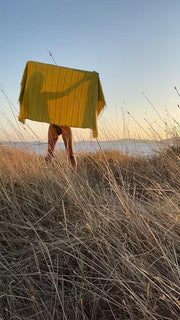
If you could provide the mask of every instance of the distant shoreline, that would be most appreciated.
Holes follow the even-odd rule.
[[[171,139],[167,139],[159,141],[151,140],[126,139],[113,140],[109,141],[95,141],[97,140],[89,141],[79,141],[74,142],[75,153],[90,152],[95,152],[103,150],[112,150],[119,151],[125,154],[135,155],[149,156],[155,154],[163,149],[165,146],[179,144],[179,138],[173,138]],[[0,143],[5,147],[13,147],[19,149],[25,150],[33,153],[37,153],[39,155],[44,155],[47,150],[47,142],[33,141],[35,142],[29,141],[31,142],[25,141],[1,141]],[[58,142],[56,149],[58,151],[65,149],[63,142]]]

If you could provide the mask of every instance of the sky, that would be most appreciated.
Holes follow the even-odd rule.
[[[161,137],[165,138],[164,127],[169,130],[178,127],[180,111],[177,105],[180,104],[180,99],[174,87],[180,88],[180,0],[174,0],[74,0],[33,0],[29,1],[17,0],[1,0],[0,21],[0,121],[0,140],[21,140],[23,134],[25,140],[30,139],[46,141],[48,125],[27,120],[25,126],[19,125],[17,120],[19,109],[18,99],[20,91],[20,85],[26,62],[30,60],[53,64],[50,52],[58,65],[73,68],[99,72],[107,106],[98,120],[99,134],[99,140],[120,139],[126,137],[140,137],[152,138],[155,133]],[[84,140],[92,138],[89,129],[73,129],[75,139]],[[164,123],[168,122],[168,128]]]

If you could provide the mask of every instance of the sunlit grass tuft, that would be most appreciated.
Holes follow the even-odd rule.
[[[46,166],[43,157],[21,151],[0,147],[0,210],[1,214],[0,229],[0,278],[0,315],[2,319],[26,319],[40,320],[79,319],[136,320],[145,319],[152,320],[179,320],[180,304],[180,268],[180,248],[179,244],[180,234],[180,169],[180,151],[178,147],[149,158],[132,157],[113,151],[82,154],[78,156],[78,171],[75,175],[67,165],[65,155],[59,155],[51,166]]]

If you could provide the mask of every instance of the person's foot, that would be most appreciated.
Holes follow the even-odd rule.
[[[54,158],[52,155],[48,154],[47,154],[45,158],[45,160],[47,164],[51,162]]]
[[[77,170],[77,164],[76,157],[73,155],[70,156],[70,161],[73,168],[73,170],[76,174]]]

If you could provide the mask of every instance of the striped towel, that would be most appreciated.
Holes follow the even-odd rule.
[[[68,68],[36,62],[29,61],[26,65],[21,84],[21,90],[19,98],[20,106],[19,121],[25,123],[25,119],[50,123],[61,126],[65,126],[83,128],[89,128],[93,130],[93,137],[98,137],[97,126],[97,117],[105,106],[105,101],[98,73]]]

